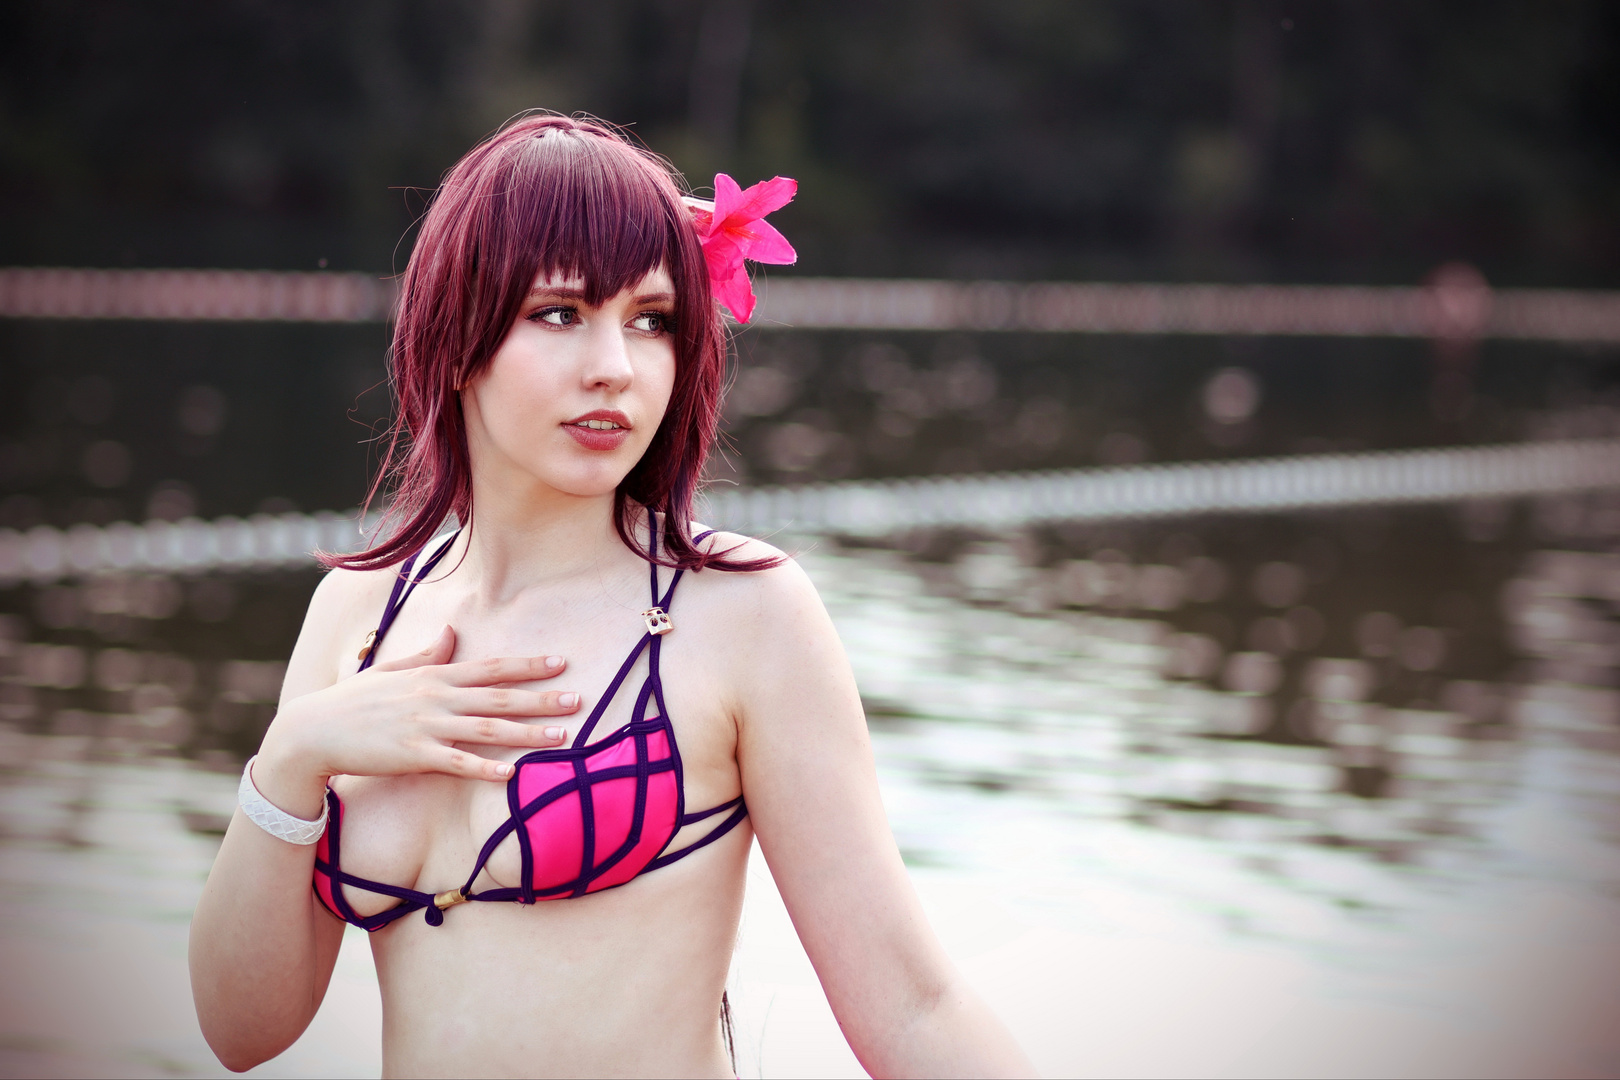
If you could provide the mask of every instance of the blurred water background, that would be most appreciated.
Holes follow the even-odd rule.
[[[1050,1074],[1615,1076],[1620,1067],[1620,739],[1620,329],[1507,336],[1490,328],[1510,289],[1569,290],[1612,311],[1620,233],[1620,21],[1606,4],[975,3],[781,4],[760,0],[659,0],[591,4],[447,1],[331,9],[306,3],[158,12],[135,4],[15,5],[0,17],[0,263],[14,267],[225,268],[387,277],[439,171],[519,107],[581,108],[627,123],[692,177],[797,175],[803,194],[781,217],[808,277],[1422,286],[1464,314],[1404,332],[1049,332],[948,317],[891,330],[817,310],[741,332],[712,512],[765,530],[800,557],[824,594],[858,674],[895,835],[946,944]],[[303,552],[352,540],[375,432],[387,415],[385,306],[349,318],[99,317],[89,292],[44,318],[6,278],[0,334],[0,950],[0,1074],[216,1074],[196,1031],[184,975],[185,924],[233,800],[236,775],[272,715],[285,660],[318,574]],[[1424,496],[1398,477],[1362,498],[1315,489],[1223,509],[1220,483],[1180,511],[1010,510],[1011,474],[1113,476],[1126,503],[1151,489],[1154,465],[1351,460],[1368,453],[1557,446],[1587,455],[1576,480],[1494,466],[1498,487]],[[858,1075],[757,859],[735,978],[743,1075]],[[312,1032],[264,1075],[361,1075],[378,1070],[375,982],[356,934]],[[944,475],[988,478],[987,496],[939,526],[843,520],[818,490]],[[901,507],[914,488],[865,488]]]

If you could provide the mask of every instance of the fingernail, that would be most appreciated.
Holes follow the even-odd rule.
[[[513,774],[514,768],[510,763],[501,763],[496,766],[496,771],[499,777],[504,778],[508,778]]]
[[[565,729],[561,727],[553,726],[543,728],[543,734],[549,739],[556,740],[560,740],[564,737]]]
[[[564,659],[560,656],[547,656],[544,661],[546,668],[553,669],[561,667]]]
[[[573,708],[577,706],[579,702],[579,695],[576,693],[565,693],[560,695],[558,700],[561,707],[568,708]]]

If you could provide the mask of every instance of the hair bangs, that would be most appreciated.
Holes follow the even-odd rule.
[[[668,262],[680,194],[666,174],[648,169],[644,160],[624,153],[624,143],[577,129],[546,128],[513,149],[506,178],[514,203],[504,220],[520,235],[513,237],[519,251],[530,252],[533,263],[522,286],[525,291],[542,275],[555,279],[578,279],[583,285],[586,302],[594,306],[631,287]]]

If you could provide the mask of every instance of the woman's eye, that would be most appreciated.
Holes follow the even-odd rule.
[[[635,329],[654,334],[665,332],[669,329],[670,321],[668,316],[660,312],[644,312],[635,317],[631,324]]]
[[[568,307],[548,307],[535,312],[529,317],[533,320],[539,321],[558,326],[569,326],[577,323],[579,317],[576,309]]]

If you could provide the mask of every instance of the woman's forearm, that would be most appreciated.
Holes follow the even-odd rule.
[[[211,1047],[225,1066],[238,1072],[276,1056],[297,1040],[312,1019],[325,993],[342,939],[343,924],[317,909],[311,886],[315,848],[286,843],[263,832],[237,809],[210,874],[192,922],[189,957],[193,990],[201,1029]]]

